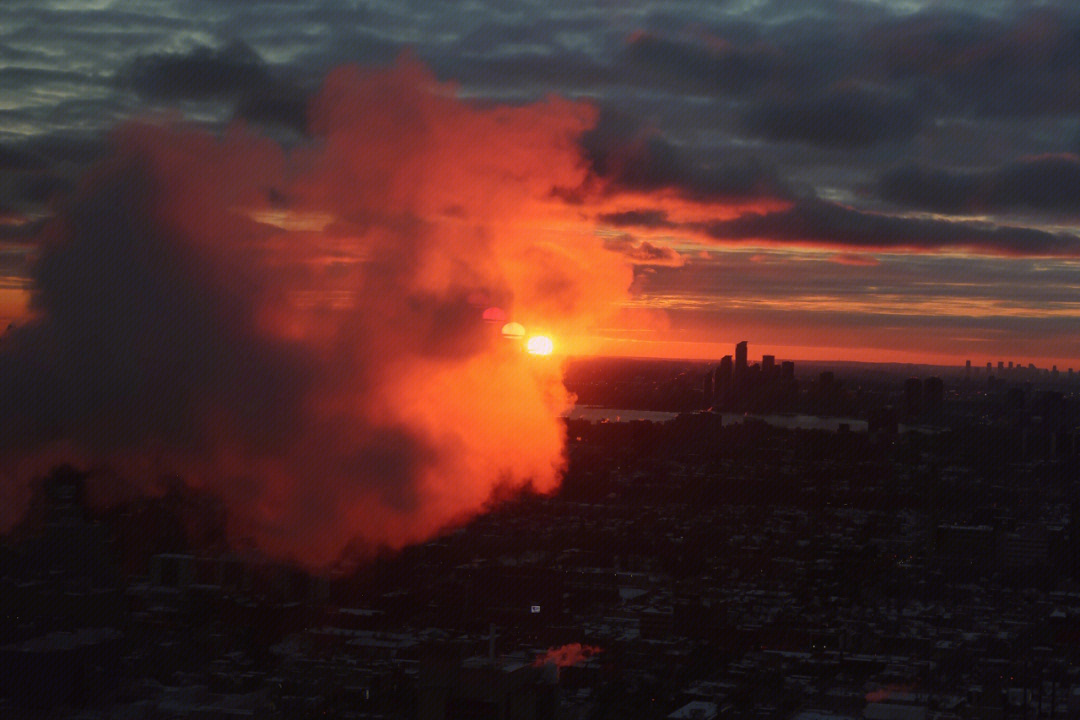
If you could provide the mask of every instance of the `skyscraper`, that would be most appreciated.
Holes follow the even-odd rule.
[[[731,355],[722,357],[720,364],[716,370],[716,374],[714,383],[715,403],[721,404],[727,401],[731,393],[733,378],[733,363]]]
[[[734,372],[736,377],[739,378],[744,375],[747,369],[748,347],[747,341],[741,341],[736,345],[735,362]]]
[[[927,377],[923,384],[923,412],[932,418],[938,418],[942,413],[944,401],[944,389],[943,380],[939,377]]]
[[[923,391],[922,382],[918,377],[912,377],[905,381],[904,388],[904,406],[905,416],[910,419],[918,417],[921,413],[922,409],[922,395]]]

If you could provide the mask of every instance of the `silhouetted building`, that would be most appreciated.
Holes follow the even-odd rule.
[[[771,355],[763,355],[761,369],[763,377],[767,380],[772,378],[776,370],[775,361],[775,356]]]
[[[747,341],[742,341],[736,345],[734,374],[736,383],[742,384],[747,372],[748,346]]]
[[[793,361],[783,361],[781,367],[781,376],[786,381],[794,381],[794,373],[795,365]]]
[[[716,397],[716,402],[723,404],[730,401],[730,399],[733,383],[733,363],[732,356],[724,356],[721,360],[720,364],[717,369],[714,384],[714,390]]]
[[[896,434],[898,431],[898,423],[897,414],[894,408],[890,406],[874,408],[869,414],[868,419],[868,431],[872,433],[877,432],[883,432],[887,434]]]
[[[923,402],[924,412],[929,416],[935,418],[939,418],[943,410],[944,400],[944,387],[942,379],[938,377],[928,377],[923,384]]]
[[[918,378],[912,377],[905,381],[904,386],[904,414],[906,418],[911,419],[918,417],[921,413],[922,407],[922,381]]]

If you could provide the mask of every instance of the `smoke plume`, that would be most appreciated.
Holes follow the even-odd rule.
[[[33,271],[32,320],[7,333],[0,347],[0,466],[5,496],[0,531],[9,530],[25,507],[29,477],[56,462],[105,463],[149,491],[160,476],[174,473],[226,503],[232,538],[252,538],[266,554],[316,567],[333,561],[351,541],[398,546],[427,537],[448,522],[477,511],[494,492],[529,484],[543,492],[556,486],[563,466],[563,431],[557,416],[569,403],[557,361],[528,355],[482,316],[493,306],[529,329],[544,330],[558,342],[595,325],[622,299],[633,277],[627,261],[602,243],[561,189],[581,187],[589,170],[576,140],[596,121],[592,106],[555,99],[516,107],[470,105],[408,57],[389,69],[340,68],[329,75],[309,108],[309,140],[288,149],[240,125],[218,136],[177,122],[124,124],[112,133],[110,155],[93,167],[43,230]]]

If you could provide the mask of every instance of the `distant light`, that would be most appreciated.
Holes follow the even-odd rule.
[[[533,605],[529,608],[532,614],[537,614],[541,612],[541,606],[537,605]]]
[[[526,345],[527,352],[536,355],[550,355],[553,351],[554,347],[552,341],[548,336],[538,335],[529,338]]]
[[[525,333],[525,328],[521,324],[514,322],[504,324],[500,333],[505,337],[511,339],[521,339]]]

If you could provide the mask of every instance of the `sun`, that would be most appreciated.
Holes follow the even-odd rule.
[[[553,352],[554,346],[553,342],[549,337],[542,335],[537,335],[529,338],[526,344],[526,349],[528,353],[536,355],[549,355]]]

